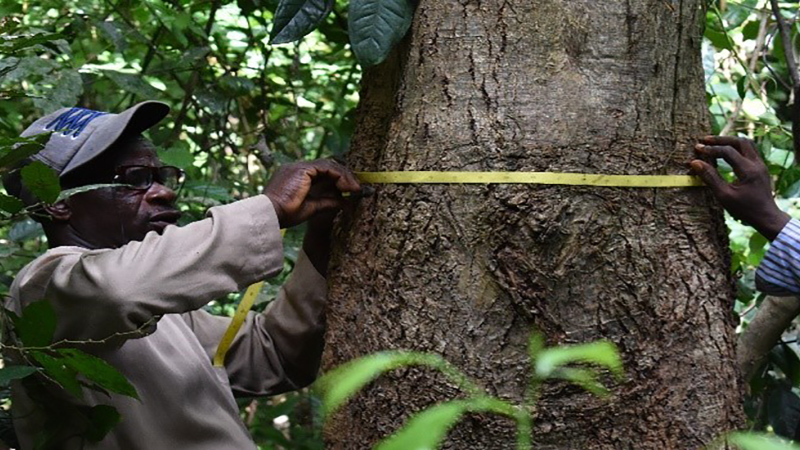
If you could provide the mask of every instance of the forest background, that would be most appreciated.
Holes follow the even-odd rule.
[[[268,43],[279,0],[152,0],[145,2],[125,0],[38,1],[0,3],[0,160],[10,152],[12,140],[35,119],[60,107],[77,106],[116,112],[148,98],[167,102],[173,113],[150,134],[164,162],[184,168],[189,176],[179,198],[183,224],[202,218],[207,208],[260,193],[275,167],[293,161],[344,156],[352,134],[362,68],[353,53],[348,34],[348,15],[356,1],[336,0],[330,13],[317,29],[298,42],[276,45]],[[800,168],[797,164],[792,121],[800,121],[795,95],[799,81],[791,75],[786,52],[799,52],[798,3],[776,1],[791,38],[786,46],[770,0],[714,1],[709,3],[702,51],[709,115],[714,133],[745,136],[755,140],[774,177],[779,205],[800,219]],[[755,371],[745,407],[752,427],[794,438],[800,418],[800,362],[796,324],[792,323],[770,353],[766,364]],[[312,393],[302,392],[265,399],[239,399],[242,416],[260,448],[322,449],[319,399]],[[48,248],[40,227],[21,212],[19,204],[0,193],[0,294],[5,295],[17,271]],[[734,313],[740,317],[740,331],[759,313],[764,297],[755,291],[754,272],[768,247],[767,239],[727,216],[734,273],[739,281]],[[269,281],[259,295],[256,308],[264,309],[294,264],[304,230],[300,227],[287,232],[285,270],[281,277]],[[234,294],[206,306],[213,313],[232,316],[240,295]],[[0,412],[0,440],[10,425],[7,390],[2,392],[5,407]],[[730,168],[722,164],[720,169],[730,177]],[[40,180],[46,191],[46,177]]]

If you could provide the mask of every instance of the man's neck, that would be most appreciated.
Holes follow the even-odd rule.
[[[63,246],[73,246],[85,248],[90,250],[108,248],[114,248],[114,246],[101,244],[91,239],[87,239],[71,227],[67,226],[49,230],[47,234],[50,249],[53,248]]]

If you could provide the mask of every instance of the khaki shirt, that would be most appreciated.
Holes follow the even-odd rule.
[[[84,389],[84,401],[72,398],[77,405],[107,404],[116,407],[122,416],[122,422],[99,444],[81,443],[77,438],[68,439],[61,448],[177,450],[182,449],[235,450],[256,448],[239,414],[234,395],[270,395],[300,388],[312,382],[318,371],[323,342],[326,283],[304,254],[300,255],[292,275],[264,314],[250,313],[227,355],[225,368],[214,368],[210,361],[231,319],[214,316],[200,309],[210,301],[282,272],[283,252],[277,217],[267,196],[257,196],[228,205],[211,208],[207,219],[182,227],[168,226],[161,236],[152,231],[140,242],[132,242],[118,249],[89,250],[76,247],[55,247],[29,264],[16,277],[7,307],[18,313],[28,303],[45,299],[52,303],[58,318],[55,340],[106,342],[80,346],[116,367],[136,388],[141,400]],[[13,421],[23,450],[30,449],[42,429],[43,417],[19,383],[12,384]]]

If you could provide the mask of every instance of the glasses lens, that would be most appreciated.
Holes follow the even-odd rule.
[[[160,182],[165,186],[174,191],[177,191],[180,187],[183,181],[183,172],[179,169],[175,167],[171,166],[167,166],[159,168],[159,174]]]
[[[152,171],[146,167],[130,167],[125,171],[123,183],[130,185],[133,189],[148,189],[152,184]]]

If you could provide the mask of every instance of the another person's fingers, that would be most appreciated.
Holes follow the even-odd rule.
[[[711,158],[722,158],[731,166],[738,177],[742,176],[745,167],[748,163],[747,159],[732,146],[714,146],[699,144],[697,144],[695,148],[699,154],[707,156]]]
[[[716,169],[706,162],[701,160],[694,160],[690,162],[690,166],[693,173],[700,177],[703,182],[708,186],[717,197],[726,193],[729,188],[727,182],[725,182]]]
[[[728,146],[732,147],[744,156],[750,159],[756,159],[760,158],[755,143],[749,139],[730,136],[706,136],[701,140],[705,145],[722,146]]]

